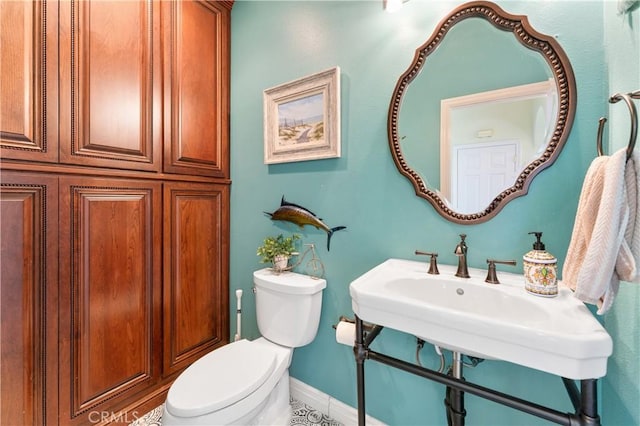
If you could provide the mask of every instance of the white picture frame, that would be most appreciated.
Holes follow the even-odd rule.
[[[264,110],[264,164],[270,164],[341,157],[340,128],[340,68],[336,67],[264,90],[263,96]]]

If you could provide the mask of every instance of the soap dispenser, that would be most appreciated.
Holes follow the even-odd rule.
[[[533,249],[523,256],[525,283],[525,289],[532,294],[545,297],[554,297],[558,294],[557,277],[557,259],[545,250],[545,245],[541,240],[542,232],[528,232],[536,236],[536,241],[533,245]]]

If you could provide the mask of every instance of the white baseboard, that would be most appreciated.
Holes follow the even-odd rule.
[[[327,415],[333,419],[347,426],[358,424],[358,416],[357,409],[350,406],[312,387],[297,379],[290,377],[290,391],[291,397],[308,405]],[[368,415],[366,415],[366,424],[380,426],[385,425],[384,423]]]

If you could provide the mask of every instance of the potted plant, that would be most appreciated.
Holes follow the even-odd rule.
[[[277,236],[272,236],[265,238],[262,245],[257,248],[257,255],[261,257],[260,263],[272,263],[275,270],[280,271],[285,270],[287,267],[289,258],[294,254],[297,254],[296,247],[296,241],[302,238],[297,234],[293,234],[289,237],[285,237],[281,234]]]

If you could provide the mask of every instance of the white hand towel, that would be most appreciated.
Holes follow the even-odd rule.
[[[591,239],[596,218],[596,214],[600,203],[604,186],[605,167],[609,160],[609,156],[599,156],[593,160],[586,174],[579,200],[578,208],[568,250],[563,267],[562,280],[563,284],[575,291],[579,272],[584,260],[589,243]]]
[[[616,264],[616,272],[620,280],[632,282],[640,282],[640,217],[638,217],[639,209],[638,202],[640,201],[638,191],[640,187],[640,160],[635,152],[634,152],[626,164],[624,185],[626,201],[629,211],[629,218]]]
[[[619,285],[619,278],[614,271],[629,219],[629,210],[626,198],[625,184],[626,149],[621,149],[611,156],[605,167],[604,184],[595,222],[582,266],[578,273],[575,292],[577,298],[587,303],[596,304],[599,308],[597,312],[600,316],[609,310],[617,293]]]
[[[595,158],[586,175],[582,190],[571,240],[563,268],[563,283],[575,291],[574,295],[583,302],[598,305],[597,313],[601,315],[607,312],[611,307],[618,291],[620,280],[640,280],[640,221],[638,217],[640,197],[639,191],[640,173],[640,160],[636,155],[626,162],[626,148],[618,151],[610,157],[603,156]]]

